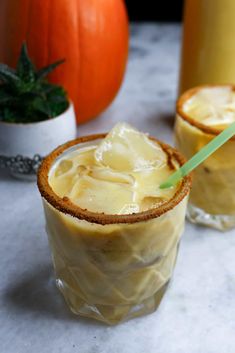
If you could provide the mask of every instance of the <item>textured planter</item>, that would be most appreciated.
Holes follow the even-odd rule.
[[[74,108],[72,102],[67,110],[57,117],[44,121],[33,123],[29,123],[23,124],[0,122],[0,167],[8,169],[13,176],[28,180],[36,180],[36,176],[37,170],[43,158],[56,147],[61,144],[76,137],[76,128]]]

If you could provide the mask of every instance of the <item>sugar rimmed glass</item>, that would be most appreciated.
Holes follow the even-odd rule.
[[[140,213],[128,215],[107,215],[80,209],[67,198],[61,198],[55,194],[49,184],[48,177],[58,161],[66,155],[78,148],[104,138],[105,134],[80,138],[70,142],[53,151],[43,162],[38,174],[38,186],[42,196],[46,220],[46,224],[56,277],[56,282],[70,308],[74,313],[99,320],[111,325],[116,324],[124,320],[150,313],[156,310],[165,292],[174,270],[181,235],[184,227],[186,207],[191,184],[190,176],[184,177],[176,193],[172,199],[156,208]],[[185,161],[180,154],[169,146],[161,143],[162,147],[171,159],[182,165]]]
[[[235,144],[235,137],[233,137],[223,145],[200,165],[194,170],[193,186],[191,191],[187,213],[187,218],[193,223],[211,227],[223,231],[230,229],[235,227],[235,199],[234,195],[235,185],[235,162],[234,158]],[[220,134],[223,130],[212,126],[206,125],[199,121],[189,116],[184,110],[184,104],[200,90],[205,88],[224,87],[234,89],[234,87],[229,85],[207,85],[194,88],[187,91],[181,96],[177,103],[177,110],[175,128],[175,133],[176,147],[188,160],[206,145],[216,136]]]

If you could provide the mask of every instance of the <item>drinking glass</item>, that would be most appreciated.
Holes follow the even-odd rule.
[[[43,201],[48,236],[51,249],[57,285],[71,310],[76,314],[96,319],[112,325],[124,320],[153,312],[158,306],[165,292],[174,270],[180,240],[184,227],[187,202],[191,184],[191,177],[187,176],[182,181],[174,197],[156,208],[140,213],[125,215],[110,215],[92,212],[80,208],[65,197],[61,198],[53,192],[48,179],[57,162],[77,149],[101,140],[105,135],[103,134],[76,139],[60,147],[50,154],[43,162],[38,174],[38,185]],[[174,149],[161,143],[162,148],[167,152],[170,161],[182,165],[184,158]]]

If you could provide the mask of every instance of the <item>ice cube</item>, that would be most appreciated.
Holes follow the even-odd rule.
[[[80,165],[78,165],[76,170],[79,177],[83,176],[84,175],[88,175],[90,172],[90,168],[88,166]]]
[[[159,206],[167,200],[162,197],[158,197],[148,196],[146,198],[145,196],[141,202],[140,207],[141,211],[144,211],[155,208]]]
[[[166,164],[166,156],[161,147],[156,143],[150,140],[147,135],[138,131],[126,123],[118,123],[100,144],[95,152],[95,158],[98,163],[103,166],[109,167],[115,170],[122,171],[135,171],[154,168],[160,168]]]
[[[93,167],[89,175],[96,179],[107,181],[111,182],[124,184],[129,185],[134,185],[135,181],[135,178],[129,174],[122,172],[122,173],[108,168],[98,167]]]
[[[66,160],[61,160],[55,171],[55,177],[58,177],[63,175],[69,171],[73,168],[73,161],[72,161],[68,159]]]
[[[133,199],[133,192],[125,185],[120,184],[107,181],[101,180],[96,179],[90,176],[85,175],[77,180],[73,187],[71,191],[67,196],[71,198],[77,205],[84,209],[96,212],[103,212],[107,214],[119,214],[120,210],[122,209],[124,204],[132,203]]]

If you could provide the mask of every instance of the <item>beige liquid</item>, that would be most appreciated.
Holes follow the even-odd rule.
[[[235,140],[229,140],[199,166],[196,169],[194,173],[193,184],[190,196],[190,203],[198,208],[204,210],[208,215],[235,216],[235,160],[234,156],[235,150]],[[235,93],[229,85],[224,87],[215,87],[201,89],[183,104],[183,108],[185,113],[191,118],[204,125],[222,130],[235,121]],[[176,119],[175,130],[175,136],[177,148],[189,159],[213,139],[216,136],[202,131],[202,130],[186,121],[178,114]]]
[[[180,239],[183,229],[187,201],[186,197],[171,210],[156,218],[131,224],[125,223],[101,225],[77,219],[60,212],[44,200],[44,206],[47,224],[47,228],[58,285],[72,311],[77,314],[94,318],[110,324],[115,324],[123,320],[152,312],[157,308],[165,291],[174,269]],[[145,135],[131,129],[126,125],[119,125],[101,143],[96,141],[90,146],[78,146],[60,158],[53,167],[50,174],[50,185],[58,195],[68,197],[79,206],[93,211],[118,214],[131,213],[158,206],[167,201],[175,195],[177,188],[173,188],[165,193],[159,189],[159,185],[172,171],[166,162],[167,158],[166,154],[155,141],[154,145]],[[178,163],[171,157],[172,164],[177,167]]]
[[[179,91],[181,93],[188,89],[201,84],[212,84],[235,83],[235,17],[235,0],[185,0],[184,28],[182,54],[180,82]]]
[[[139,132],[126,124],[118,124],[103,141],[79,148],[63,158],[54,166],[54,169],[50,176],[50,183],[57,194],[61,197],[67,196],[77,205],[84,209],[95,212],[103,212],[106,214],[128,214],[141,212],[156,207],[172,198],[176,192],[176,188],[165,190],[160,190],[159,185],[173,172],[168,163],[168,159],[167,155],[157,143],[152,141],[144,134]]]
[[[226,215],[230,216],[235,215],[235,177],[235,161],[234,157],[235,149],[235,142],[234,140],[228,142],[205,161],[194,171],[193,186],[190,195],[190,203],[203,210],[208,214],[213,215]],[[185,121],[179,116],[177,116],[175,128],[176,144],[178,149],[189,159],[208,143],[212,140],[213,136],[202,132]]]

